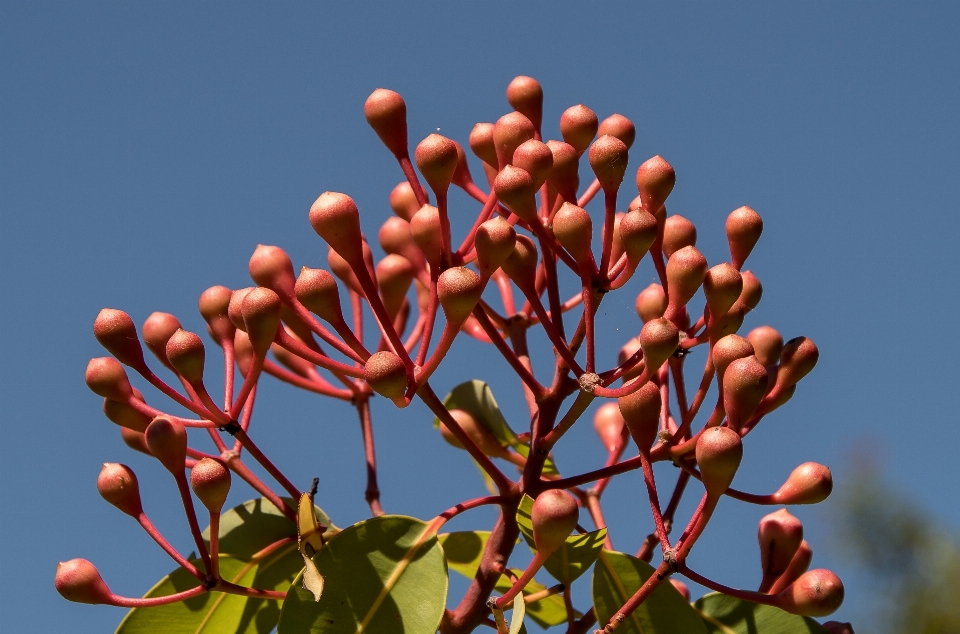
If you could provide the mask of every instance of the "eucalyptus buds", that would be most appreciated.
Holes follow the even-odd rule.
[[[540,494],[534,502],[531,513],[531,518],[534,542],[538,553],[549,554],[557,551],[577,525],[579,517],[579,508],[576,501],[569,493],[556,489],[550,489]]]

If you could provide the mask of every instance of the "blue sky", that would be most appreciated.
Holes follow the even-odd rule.
[[[503,89],[515,74],[533,75],[546,89],[545,136],[557,138],[559,113],[572,104],[586,103],[602,117],[619,111],[639,128],[628,171],[657,153],[674,164],[679,177],[668,207],[697,223],[700,247],[712,264],[726,259],[723,221],[730,210],[747,203],[763,214],[766,230],[748,265],[764,283],[764,299],[744,329],[767,322],[787,336],[808,335],[821,347],[821,361],[792,401],[750,436],[737,486],[756,492],[773,491],[794,466],[809,459],[832,466],[839,487],[854,468],[853,454],[871,454],[887,479],[950,525],[960,527],[956,339],[960,179],[960,48],[956,43],[960,14],[956,4],[710,3],[435,3],[340,6],[203,3],[4,3],[0,6],[0,226],[2,353],[0,604],[8,630],[109,632],[123,616],[119,609],[68,604],[53,589],[55,562],[79,556],[95,561],[115,592],[139,596],[171,568],[131,521],[101,500],[94,486],[100,462],[124,461],[137,470],[150,516],[185,549],[189,543],[168,474],[146,457],[130,454],[82,381],[86,360],[102,354],[90,327],[100,307],[123,308],[139,323],[154,310],[173,312],[190,330],[203,331],[195,300],[208,285],[247,286],[246,261],[258,242],[285,247],[297,265],[325,265],[325,249],[306,221],[310,203],[324,190],[346,191],[357,200],[369,236],[390,213],[385,199],[401,174],[362,117],[362,101],[377,86],[398,90],[408,102],[411,143],[436,130],[464,143],[475,121],[492,121],[508,111]],[[267,381],[257,407],[255,436],[298,483],[321,476],[319,502],[340,526],[365,518],[359,433],[351,410]],[[380,401],[374,411],[386,511],[428,517],[482,490],[473,467],[441,441],[422,405],[397,413]],[[760,577],[754,527],[764,510],[730,502],[722,507],[690,565],[731,585],[753,587]],[[461,342],[434,384],[439,393],[469,378],[487,378],[506,412],[523,412],[519,390],[495,356],[479,345]],[[815,551],[814,566],[834,568],[847,580],[848,602],[837,616],[852,620],[867,603],[831,548],[832,500],[799,511]],[[611,487],[606,513],[622,550],[633,551],[648,528],[637,477]],[[609,359],[638,328],[631,298],[650,281],[639,275],[632,288],[604,302],[601,347]],[[570,474],[602,464],[603,452],[585,423],[557,461]],[[477,211],[461,196],[455,232]],[[459,526],[481,528],[492,519],[480,512]]]

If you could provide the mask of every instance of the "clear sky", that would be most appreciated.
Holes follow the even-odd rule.
[[[630,169],[657,153],[673,163],[679,176],[668,208],[697,222],[701,247],[711,264],[726,259],[723,221],[730,210],[747,203],[764,215],[765,233],[748,264],[764,284],[764,299],[744,328],[768,322],[788,337],[807,334],[821,347],[821,361],[792,401],[750,436],[737,487],[772,492],[796,464],[812,459],[832,467],[839,487],[851,475],[856,452],[874,456],[886,478],[954,527],[960,526],[956,335],[960,174],[960,10],[956,3],[619,3],[325,3],[47,3],[0,3],[0,255],[2,259],[0,459],[0,609],[5,631],[101,633],[116,627],[123,610],[69,604],[52,587],[56,562],[80,556],[93,560],[115,592],[140,596],[172,566],[133,523],[99,498],[94,484],[102,461],[125,461],[138,471],[148,512],[177,545],[190,548],[170,476],[146,456],[130,454],[82,381],[86,360],[103,354],[90,329],[100,307],[123,308],[139,323],[155,309],[174,313],[192,330],[203,332],[195,300],[208,285],[247,286],[246,261],[258,242],[285,247],[297,265],[325,266],[325,249],[306,221],[310,203],[324,190],[346,191],[357,200],[369,236],[390,213],[385,199],[401,174],[362,117],[362,101],[377,86],[398,90],[407,100],[412,143],[437,130],[464,143],[475,121],[492,121],[508,111],[503,89],[519,73],[539,78],[546,93],[545,136],[557,138],[559,113],[582,101],[603,117],[619,111],[638,125]],[[321,477],[319,503],[341,527],[366,517],[359,432],[352,411],[266,380],[253,434],[299,484]],[[438,437],[422,404],[396,414],[387,403],[376,402],[375,421],[385,510],[427,518],[483,489],[472,466]],[[730,586],[755,587],[760,575],[754,531],[764,510],[729,501],[696,550],[690,564]],[[523,420],[521,394],[495,355],[463,341],[435,381],[439,393],[470,377],[490,380],[509,419]],[[625,476],[610,491],[606,512],[618,547],[631,553],[650,527],[638,477]],[[799,509],[819,567],[833,568],[846,579],[848,602],[836,616],[853,620],[864,600],[831,546],[831,500],[818,507]],[[639,328],[631,298],[651,280],[638,276],[631,289],[604,303],[602,349],[607,359]],[[557,459],[566,474],[602,464],[604,453],[586,421]],[[487,528],[492,518],[479,511],[458,526]],[[459,197],[458,231],[477,210]]]

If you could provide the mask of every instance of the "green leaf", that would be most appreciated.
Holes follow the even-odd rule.
[[[569,536],[562,547],[548,557],[544,565],[547,571],[559,581],[565,584],[570,583],[579,577],[593,565],[601,551],[606,538],[607,528],[580,535]],[[531,514],[534,500],[528,496],[524,495],[518,508],[517,519],[521,532],[530,547],[535,549],[533,538]]]
[[[664,581],[623,623],[617,630],[618,634],[707,634],[708,630],[696,611],[668,581]],[[654,572],[654,568],[641,560],[623,553],[603,550],[594,569],[593,582],[593,599],[599,627],[604,626]]]
[[[473,579],[479,566],[483,550],[490,535],[489,531],[474,531],[470,532],[456,532],[440,535],[439,538],[445,554],[449,568],[469,579]],[[566,622],[567,618],[566,608],[562,596],[552,595],[526,605],[526,613],[543,629]],[[512,582],[508,576],[504,575],[497,581],[495,588],[502,595],[512,586]],[[525,588],[522,594],[527,595],[544,590],[545,586],[533,580]],[[522,574],[522,570],[512,570],[518,577]]]
[[[773,631],[777,634],[827,634],[826,630],[816,621],[808,617],[793,615],[773,606],[763,605],[739,599],[720,593],[710,593],[699,599],[693,604],[703,620],[709,634],[762,634]]]
[[[522,593],[516,596],[512,603],[512,612],[509,630],[509,634],[518,634],[524,627],[523,619],[524,619],[526,608]]]
[[[315,602],[312,594],[302,588],[299,576],[293,582],[284,601],[277,634],[352,634],[390,632],[409,634],[434,634],[444,613],[448,583],[444,555],[433,526],[414,518],[388,515],[370,519],[351,526],[334,536],[313,558],[326,582],[320,602]]]
[[[521,441],[509,425],[501,412],[489,386],[485,382],[478,380],[471,380],[457,386],[444,398],[443,403],[448,410],[455,409],[460,409],[468,412],[492,432],[495,437],[504,445],[509,446],[526,458],[529,454],[530,450],[529,446]],[[553,460],[548,457],[544,466],[543,475],[547,477],[560,477]],[[434,418],[434,427],[441,425],[439,419]]]
[[[220,537],[221,551],[219,563],[222,578],[239,585],[279,591],[285,590],[304,565],[296,546],[296,526],[267,500],[262,498],[249,501],[221,515]],[[118,627],[117,634],[152,634],[158,631],[174,634],[267,634],[275,628],[280,615],[280,602],[214,592],[204,594],[189,600],[157,607],[132,609]],[[196,587],[200,582],[180,567],[163,579],[147,593],[146,597],[163,596]],[[285,538],[289,541],[266,553],[259,552]],[[322,522],[329,525],[329,518],[317,509]],[[209,538],[209,527],[204,533],[205,538]]]

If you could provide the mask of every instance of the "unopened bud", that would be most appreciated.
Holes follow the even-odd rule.
[[[402,306],[414,276],[414,269],[410,262],[401,255],[389,254],[377,264],[376,275],[381,297],[385,308],[391,319],[395,319]]]
[[[507,165],[497,176],[494,182],[494,189],[500,201],[519,217],[528,222],[538,222],[535,197],[538,187],[532,176],[524,170],[512,165]]]
[[[663,246],[662,245],[663,252],[668,258],[674,253],[687,246],[696,246],[697,234],[695,225],[688,219],[678,214],[673,214],[666,218],[664,225]]]
[[[739,298],[742,292],[743,282],[740,272],[728,263],[721,263],[709,269],[704,279],[703,288],[706,302],[710,310],[711,317],[715,319],[722,317],[734,304]]]
[[[583,104],[579,104],[569,108],[562,113],[560,120],[560,130],[564,141],[574,147],[579,155],[583,154],[595,137],[599,126],[598,118],[592,110]]]
[[[264,245],[258,245],[249,261],[248,268],[252,279],[259,286],[271,289],[282,297],[287,298],[294,296],[295,275],[291,260],[287,253],[280,247]]]
[[[767,390],[768,376],[766,368],[753,356],[733,360],[725,370],[723,377],[723,399],[724,409],[733,428],[738,430],[751,419]]]
[[[634,355],[637,351],[641,349],[640,341],[639,337],[633,337],[626,342],[622,347],[618,355],[618,363],[622,365],[624,363]],[[641,374],[643,366],[638,364],[623,373],[622,378],[625,383]]]
[[[526,171],[530,174],[538,189],[545,181],[553,168],[553,154],[547,145],[535,139],[531,139],[521,144],[513,154],[512,164],[517,167]]]
[[[646,160],[638,169],[636,180],[642,203],[642,208],[652,214],[656,215],[673,189],[676,179],[676,175],[672,166],[662,157],[658,155]]]
[[[781,334],[776,330],[770,326],[764,325],[753,329],[747,334],[747,339],[753,346],[757,358],[763,365],[768,366],[776,364],[780,357],[784,343]]]
[[[246,328],[243,320],[242,311],[243,302],[246,297],[255,287],[245,287],[232,292],[228,308],[228,316],[232,324],[239,330],[245,332]]]
[[[631,210],[622,217],[619,227],[619,231],[624,250],[631,262],[637,262],[645,255],[656,239],[658,230],[656,220],[652,214],[642,210]]]
[[[309,214],[310,223],[317,234],[334,250],[349,263],[356,264],[363,261],[362,242],[358,208],[352,198],[345,194],[334,192],[324,192],[312,205]]]
[[[467,318],[479,301],[483,288],[480,278],[477,274],[465,267],[451,267],[443,272],[439,277],[437,284],[438,299],[448,323],[452,325],[460,325]]]
[[[666,319],[658,318],[646,322],[640,331],[640,339],[647,373],[650,377],[676,350],[680,342],[679,331],[675,325]]]
[[[652,283],[645,289],[638,294],[636,301],[636,310],[641,320],[646,322],[663,317],[667,307],[667,297],[661,285],[656,283]]]
[[[312,312],[328,323],[339,323],[342,319],[342,315],[338,290],[336,281],[330,273],[322,269],[315,269],[303,267],[297,279],[295,286],[295,293],[300,303]]]
[[[154,355],[164,364],[168,363],[165,350],[167,341],[181,326],[179,320],[172,314],[160,312],[153,312],[145,321],[142,327],[144,342]]]
[[[265,355],[276,337],[280,324],[281,303],[278,295],[270,289],[259,287],[249,292],[244,299],[241,308],[241,312],[247,334],[255,352],[261,356]]]
[[[498,162],[496,149],[494,141],[494,124],[490,123],[477,123],[472,130],[469,137],[469,145],[476,156],[489,166],[495,169],[498,168]]]
[[[227,498],[231,482],[230,472],[224,463],[218,459],[205,457],[195,464],[191,470],[190,482],[194,493],[209,512],[219,514]]]
[[[58,563],[55,579],[55,586],[58,592],[66,599],[74,602],[92,604],[114,604],[112,593],[93,564],[85,559],[78,558]]]
[[[624,418],[617,403],[610,402],[606,402],[597,409],[593,418],[594,428],[602,443],[609,452],[613,452],[619,444],[623,428],[625,424]]]
[[[404,220],[409,221],[413,214],[419,209],[420,205],[417,200],[415,192],[408,181],[404,180],[395,186],[389,197],[389,204],[394,213],[400,218]]]
[[[424,205],[414,215],[410,222],[410,228],[412,239],[420,249],[430,266],[435,270],[439,268],[442,257],[442,227],[438,208],[431,205]]]
[[[88,363],[85,374],[85,380],[87,385],[95,394],[116,401],[125,402],[134,394],[123,366],[115,359],[111,357],[92,358]]]
[[[792,584],[775,596],[777,607],[793,614],[813,617],[826,616],[836,611],[842,603],[844,598],[844,588],[842,582],[837,575],[827,569],[817,569],[806,572]]]
[[[235,358],[240,374],[245,377],[251,370],[255,354],[249,338],[246,332],[238,329],[235,332],[234,342]]]
[[[759,239],[763,228],[762,217],[750,207],[744,206],[732,211],[726,221],[726,230],[731,256],[732,265],[739,270],[749,255]]]
[[[546,555],[555,552],[565,543],[566,539],[575,528],[579,518],[579,508],[574,498],[564,491],[557,489],[550,489],[540,494],[534,502],[531,512],[531,519],[534,543],[539,554]]]
[[[507,451],[488,428],[481,423],[471,414],[465,410],[453,409],[448,412],[463,431],[485,455],[493,457],[503,458],[509,455]],[[458,438],[441,422],[440,431],[443,438],[454,447],[463,448]]]
[[[771,583],[781,576],[787,569],[791,561],[797,552],[803,540],[803,526],[799,519],[792,515],[784,508],[763,517],[760,521],[758,531],[758,538],[764,583]]]
[[[727,427],[712,427],[702,431],[697,441],[695,450],[696,460],[700,468],[701,478],[708,495],[716,499],[726,491],[732,482],[742,460],[743,450],[742,442],[739,434]]]
[[[373,354],[366,362],[364,369],[364,379],[375,392],[391,399],[403,396],[407,382],[406,369],[403,362],[397,354],[389,351],[382,351]]]
[[[141,367],[144,363],[143,353],[134,322],[126,312],[119,310],[104,308],[100,312],[94,322],[94,334],[100,344],[123,364],[133,367]]]
[[[125,402],[120,402],[105,398],[104,400],[103,409],[105,416],[112,422],[120,426],[134,431],[143,432],[146,428],[152,418],[140,412]],[[139,391],[133,388],[133,398],[140,401],[144,401]]]
[[[228,287],[218,285],[206,289],[200,296],[198,303],[199,312],[207,323],[212,334],[219,342],[232,339],[235,328],[229,316],[229,307],[233,293]]]
[[[641,452],[648,452],[656,439],[659,429],[662,403],[660,391],[657,385],[648,380],[639,390],[618,399],[619,410],[633,439]]]
[[[747,310],[753,310],[759,303],[762,297],[762,285],[757,277],[750,271],[745,271],[741,273],[743,284],[743,290],[737,303],[744,305]]]
[[[499,268],[503,263],[513,252],[516,244],[517,236],[516,232],[512,225],[500,216],[496,216],[481,224],[476,233],[475,246],[477,253],[477,264],[483,277],[488,277]]]
[[[592,255],[591,247],[592,239],[592,221],[587,211],[573,204],[565,202],[554,216],[553,223],[553,232],[560,244],[571,254],[578,264],[582,265],[590,262]]]
[[[493,139],[499,168],[510,164],[517,148],[526,141],[535,138],[535,129],[533,124],[525,115],[515,111],[502,116],[495,124],[493,130]]]
[[[552,168],[547,177],[549,183],[566,202],[577,203],[576,193],[579,186],[579,157],[576,150],[572,145],[560,141],[550,140],[546,144],[551,151],[553,157]]]
[[[187,433],[183,425],[166,417],[159,416],[152,421],[145,432],[146,441],[152,455],[156,457],[164,467],[176,476],[184,471],[185,465],[187,442]]]
[[[123,512],[135,518],[143,513],[137,478],[133,471],[127,466],[116,463],[104,463],[98,477],[97,484],[98,491],[103,498]]]
[[[723,385],[723,378],[727,368],[733,361],[749,357],[754,354],[753,346],[744,338],[734,334],[730,334],[720,338],[713,347],[711,355],[715,371],[721,386]]]
[[[600,122],[597,134],[601,137],[605,135],[609,135],[615,137],[625,144],[627,148],[631,148],[636,136],[636,129],[632,121],[625,116],[615,113]]]
[[[518,287],[529,291],[534,289],[536,278],[538,256],[536,246],[530,238],[524,235],[518,234],[516,240],[513,253],[500,265],[503,270]]]
[[[536,79],[526,76],[516,76],[509,84],[506,90],[506,98],[511,107],[529,119],[536,129],[539,129],[542,122],[543,96],[543,88]]]
[[[623,180],[626,171],[628,160],[628,146],[621,140],[609,134],[605,134],[592,143],[588,154],[589,162],[603,190],[608,193],[613,193],[618,190]]]
[[[447,191],[457,167],[458,158],[457,147],[454,141],[435,133],[429,135],[417,145],[415,152],[415,160],[420,171],[431,188],[438,196]]]
[[[333,274],[343,282],[351,290],[362,296],[363,291],[355,272],[351,264],[330,247],[327,254],[328,260],[328,265]]]
[[[837,621],[829,621],[822,623],[822,627],[830,634],[855,634],[851,623],[847,622],[846,623]]]
[[[384,144],[398,159],[407,156],[407,140],[406,107],[404,100],[399,94],[390,89],[377,88],[367,99],[364,105],[364,113],[367,121]]]
[[[813,341],[805,337],[797,337],[785,343],[780,358],[780,365],[777,378],[777,384],[782,387],[794,385],[807,375],[815,366],[819,357],[819,351]]]
[[[670,582],[673,587],[678,591],[685,601],[690,602],[691,594],[688,586],[683,582],[673,577],[670,577]]]
[[[824,500],[831,494],[833,487],[832,473],[828,467],[814,462],[805,462],[793,470],[787,480],[773,496],[778,504],[815,504]]]
[[[705,278],[708,267],[707,261],[700,251],[691,245],[674,252],[667,261],[666,272],[668,286],[667,290],[669,304],[674,310],[678,310],[688,302],[701,286]]]
[[[203,343],[199,336],[194,333],[180,329],[169,339],[166,348],[166,354],[171,366],[190,384],[202,381],[205,357],[205,353]]]
[[[121,437],[124,443],[130,448],[148,455],[152,455],[146,442],[144,433],[133,430],[126,427],[121,427],[120,430]]]

